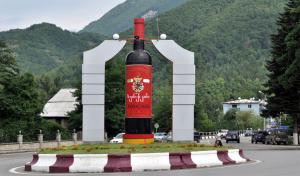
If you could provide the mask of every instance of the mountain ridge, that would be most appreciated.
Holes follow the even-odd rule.
[[[165,12],[180,6],[191,0],[134,0],[128,0],[123,3],[118,5],[112,9],[99,19],[92,22],[83,28],[80,32],[90,32],[97,33],[103,35],[109,36],[115,33],[119,33],[131,28],[132,26],[132,19],[135,17],[140,17],[146,14],[152,10],[153,11],[157,12],[157,15],[161,14]],[[155,14],[152,18],[156,16]]]
[[[64,30],[60,28],[53,24],[47,23],[42,23],[38,24],[35,24],[25,29],[15,29],[4,32],[0,32],[0,40],[4,41],[15,52],[17,63],[21,66],[21,70],[26,72],[28,71],[37,74],[44,73],[51,70],[64,63],[76,56],[80,55],[83,51],[93,47],[101,41],[102,41],[104,37],[98,34],[80,33],[80,34]]]

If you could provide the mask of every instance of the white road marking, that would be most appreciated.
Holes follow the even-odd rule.
[[[251,160],[255,162],[244,163],[231,165],[227,165],[212,167],[198,168],[194,168],[197,169],[221,169],[230,167],[245,166],[249,165],[258,164],[262,162],[263,161],[257,160]],[[24,175],[52,175],[54,174],[45,173],[41,173],[27,172],[29,173],[22,172],[18,172],[17,169],[24,168],[24,166],[18,166],[20,167],[16,167],[9,170],[10,173]],[[59,174],[57,173],[54,175],[64,175],[69,174],[67,173]],[[76,174],[77,173],[73,173],[71,174]],[[182,170],[186,170],[188,169],[184,169]],[[171,169],[170,171],[172,171]],[[78,174],[80,174],[79,172]],[[69,173],[70,174],[72,173]]]
[[[26,173],[17,172],[16,170],[25,166],[18,166],[20,167],[16,167],[9,170],[10,173],[17,174],[28,174]]]
[[[38,176],[43,175],[49,175],[53,176],[53,174],[47,173],[35,172],[37,173],[33,172],[27,172],[29,173],[24,172],[21,172],[17,171],[17,169],[24,168],[24,166],[19,166],[14,168],[13,168],[9,170],[10,173],[24,175],[40,175]],[[55,173],[55,175],[65,175],[69,173],[65,173],[59,174],[60,173]]]

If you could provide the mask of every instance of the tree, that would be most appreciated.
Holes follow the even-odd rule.
[[[32,74],[27,73],[22,75],[17,75],[12,78],[9,83],[5,85],[0,96],[0,110],[1,118],[5,119],[12,118],[20,119],[31,118],[36,117],[42,110],[43,104],[39,93],[38,86]]]
[[[273,45],[271,54],[272,54],[271,60],[267,62],[267,66],[266,67],[270,73],[268,74],[269,79],[266,85],[267,89],[265,92],[268,96],[267,115],[275,116],[279,116],[281,112],[288,114],[294,118],[294,144],[298,144],[298,128],[297,122],[299,117],[300,111],[300,91],[299,87],[300,77],[299,71],[300,65],[300,24],[299,26],[300,18],[300,0],[290,0],[285,9],[285,13],[281,14],[277,23],[279,27],[276,35],[272,35],[272,43]]]
[[[15,59],[12,53],[6,46],[4,43],[0,43],[0,83],[1,87],[0,92],[0,111],[1,119],[16,118],[28,118],[32,116],[35,116],[42,111],[42,103],[39,95],[38,86],[32,74],[26,73],[22,75],[20,74],[16,64]]]
[[[106,79],[105,92],[105,129],[109,136],[115,135],[116,133],[123,132],[124,130],[124,123],[125,101],[125,88],[124,84],[125,80],[124,77],[125,73],[125,69],[123,60],[119,56],[114,59],[111,60],[106,63],[106,76],[105,81]]]
[[[40,88],[44,95],[43,95],[45,102],[49,100],[59,89],[58,88],[55,84],[53,79],[47,75],[43,75],[38,79],[38,83]]]
[[[68,113],[69,118],[68,121],[68,128],[71,130],[76,129],[74,130],[81,131],[82,129],[82,108],[83,110],[82,101],[82,86],[81,82],[79,82],[76,87],[77,88],[73,96],[77,97],[76,98],[77,103],[76,107],[74,111]]]
[[[11,78],[17,75],[18,75],[19,71],[16,64],[15,58],[12,52],[6,45],[6,44],[0,41],[0,92],[2,88],[11,81]]]
[[[153,112],[154,116],[152,122],[153,122],[152,126],[155,124],[153,123],[157,123],[159,124],[159,128],[158,131],[165,132],[171,131],[172,129],[172,90],[170,84],[164,84],[166,85],[161,85],[159,90],[154,91],[153,100]]]
[[[240,111],[236,113],[236,120],[237,128],[240,129],[245,129],[249,128],[256,129],[262,129],[263,127],[263,120],[260,116],[256,116],[253,111]]]
[[[29,73],[21,74],[16,64],[14,56],[10,49],[6,47],[6,45],[0,42],[0,120],[0,141],[7,142],[15,141],[15,140],[19,130],[23,131],[24,136],[24,140],[33,140],[36,136],[38,129],[43,129],[45,134],[47,134],[46,139],[53,138],[57,129],[60,129],[64,137],[66,132],[57,123],[48,121],[40,118],[38,116],[42,110],[43,106],[43,101],[40,90],[38,84],[33,75]]]

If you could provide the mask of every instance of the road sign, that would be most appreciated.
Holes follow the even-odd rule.
[[[159,129],[159,124],[157,123],[155,123],[154,126],[155,130],[156,128],[156,134],[157,132],[158,127]]]

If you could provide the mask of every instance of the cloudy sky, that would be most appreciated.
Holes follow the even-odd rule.
[[[81,29],[92,21],[98,19],[108,11],[112,8],[126,0],[0,0],[0,31],[5,31],[11,29],[20,28],[24,28],[28,27],[33,24],[45,22],[53,23],[60,27],[73,31],[77,31]]]

